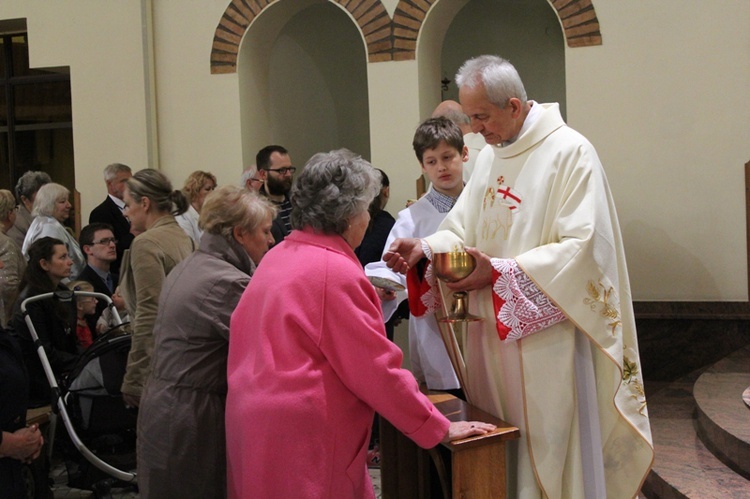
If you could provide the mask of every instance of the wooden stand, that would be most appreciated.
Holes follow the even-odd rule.
[[[420,448],[383,419],[380,420],[381,484],[384,499],[407,498],[411,499],[446,498],[498,499],[506,497],[505,441],[519,439],[519,429],[451,395],[441,393],[428,396],[435,406],[451,421],[470,420],[488,422],[496,425],[498,429],[486,435],[475,436],[441,445],[434,449],[426,450]],[[430,465],[430,459],[436,464],[433,470]]]

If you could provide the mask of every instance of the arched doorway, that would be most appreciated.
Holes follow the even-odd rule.
[[[342,8],[333,3],[310,0],[306,1],[281,1],[264,9],[253,21],[240,46],[237,69],[239,75],[243,152],[243,160],[247,166],[254,162],[255,152],[270,143],[281,144],[289,150],[295,164],[300,167],[314,153],[342,147],[347,147],[366,158],[370,157],[367,81],[367,55],[364,41],[356,24]]]
[[[495,54],[510,60],[517,69],[524,82],[529,98],[541,102],[558,102],[565,117],[565,39],[557,13],[546,0],[530,0],[522,3],[512,0],[470,0],[461,7],[455,2],[440,1],[435,4],[425,20],[418,44],[418,59],[420,63],[420,87],[428,93],[422,105],[422,113],[427,114],[441,100],[450,99],[457,100],[458,92],[454,81],[455,73],[465,60],[481,54]]]

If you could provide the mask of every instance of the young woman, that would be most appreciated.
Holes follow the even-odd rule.
[[[61,240],[49,237],[42,237],[31,244],[28,251],[29,261],[21,283],[21,291],[17,299],[11,324],[19,338],[28,370],[30,387],[30,406],[34,407],[48,404],[50,400],[50,388],[39,359],[32,338],[20,309],[21,303],[27,298],[58,290],[68,290],[62,281],[69,278],[73,264],[65,244]],[[44,348],[53,371],[58,378],[73,367],[78,357],[78,352],[74,326],[75,314],[70,303],[64,303],[50,298],[30,303],[27,309],[35,330]]]

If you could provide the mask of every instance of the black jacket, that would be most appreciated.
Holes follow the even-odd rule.
[[[0,328],[0,430],[11,433],[25,426],[28,397],[28,382],[21,351],[15,337]],[[7,498],[16,498],[25,497],[25,488],[21,461],[7,457],[0,459],[0,497]]]

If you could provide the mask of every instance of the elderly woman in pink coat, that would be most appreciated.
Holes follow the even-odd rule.
[[[381,185],[375,170],[363,159],[345,150],[313,155],[291,190],[292,223],[295,230],[265,257],[231,317],[226,414],[228,493],[231,498],[369,498],[374,496],[366,466],[366,456],[374,410],[425,449],[447,440],[490,432],[495,426],[478,422],[450,423],[420,392],[412,374],[401,368],[402,352],[386,338],[378,295],[364,274],[353,249],[359,245],[369,223],[368,205]]]

